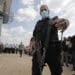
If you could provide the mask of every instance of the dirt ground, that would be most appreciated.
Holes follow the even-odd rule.
[[[20,58],[18,54],[0,54],[0,75],[31,75],[31,70],[32,64],[31,66],[32,62],[31,64],[32,57],[31,57],[27,55],[22,55],[24,56]],[[70,69],[71,68],[63,67],[64,71],[62,75],[73,75],[70,73],[72,73]],[[50,73],[48,67],[45,67],[43,73],[43,75],[50,75]]]

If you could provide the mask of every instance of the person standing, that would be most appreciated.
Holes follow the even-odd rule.
[[[35,44],[36,46],[36,43],[41,43],[40,54],[35,51],[36,49],[35,48],[32,50],[34,50],[32,62],[32,75],[41,75],[40,69],[38,61],[38,55],[39,56],[39,58],[41,61],[40,57],[41,58],[39,55],[40,55],[44,56],[43,55],[43,51],[45,50],[46,51],[45,54],[44,63],[47,63],[51,72],[51,75],[61,75],[62,73],[61,58],[61,45],[58,39],[58,24],[55,23],[58,22],[58,17],[55,17],[54,20],[56,21],[53,22],[51,18],[49,16],[49,12],[50,12],[47,5],[42,5],[40,8],[40,14],[42,18],[42,19],[38,21],[34,29],[33,33],[33,37],[31,38],[35,39],[33,41],[31,40],[33,43],[35,40]],[[32,48],[34,47],[37,47],[35,46],[33,45]],[[42,67],[42,72],[43,70],[43,65]]]
[[[24,46],[22,42],[19,44],[19,51],[20,57],[22,57],[22,53],[24,49]]]

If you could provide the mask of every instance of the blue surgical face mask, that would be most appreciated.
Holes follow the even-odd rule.
[[[45,18],[49,17],[49,11],[44,11],[39,14],[43,17],[41,18]]]

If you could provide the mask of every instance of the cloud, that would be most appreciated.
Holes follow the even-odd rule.
[[[21,0],[21,3],[24,5],[28,5],[26,6],[31,5],[34,3],[34,0]]]
[[[65,0],[67,1],[63,0],[19,0],[21,1],[21,6],[18,6],[21,8],[17,9],[17,10],[16,14],[14,18],[18,23],[21,22],[22,22],[22,25],[18,25],[17,27],[12,27],[12,25],[10,29],[6,28],[3,27],[2,32],[2,38],[4,42],[13,42],[20,43],[18,42],[22,41],[27,45],[28,45],[31,37],[32,37],[32,33],[31,28],[33,26],[32,24],[35,23],[35,19],[39,18],[40,17],[36,15],[38,15],[38,11],[39,9],[40,5],[45,4],[47,4],[50,10],[51,10],[50,15],[50,16],[54,17],[52,16],[58,15],[59,17],[63,17],[69,19],[70,23],[69,27],[68,27],[64,33],[64,37],[65,35],[66,37],[72,35],[70,36],[75,35],[75,24],[74,26],[75,22],[74,24],[75,20],[75,1],[73,0]],[[24,23],[26,24],[24,29],[23,24]],[[38,9],[38,10],[36,10],[34,9]],[[30,29],[30,31],[27,30]],[[38,1],[38,3],[36,2]],[[31,24],[31,27],[30,25]]]
[[[31,21],[35,19],[37,14],[36,10],[31,7],[27,7],[29,8],[20,8],[17,12],[17,16],[16,14],[15,19],[19,21],[20,22],[27,20],[25,21]]]
[[[17,27],[13,27],[9,29],[4,27],[2,28],[2,32],[1,41],[4,43],[14,43],[18,44],[22,41],[25,45],[28,45],[31,37],[32,37],[32,32],[27,32],[29,31],[25,30],[23,26],[19,26]]]
[[[25,30],[24,30],[23,26],[19,26],[17,27],[12,28],[9,30],[12,34],[12,32],[15,33],[20,33],[18,34],[24,33],[27,31]]]
[[[63,7],[69,4],[71,4],[69,3],[73,0],[65,0],[67,1],[64,0],[61,6]]]
[[[2,30],[1,37],[10,37],[12,35],[9,35],[9,30],[3,27]]]

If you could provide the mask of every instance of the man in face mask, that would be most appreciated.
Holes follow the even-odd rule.
[[[42,5],[40,9],[40,14],[42,17],[43,18],[48,18],[49,16],[49,11],[47,6],[46,5]]]
[[[51,72],[51,75],[61,75],[62,71],[61,60],[60,61],[61,56],[61,52],[59,46],[60,48],[60,44],[56,41],[58,41],[58,34],[57,27],[53,24],[55,23],[51,22],[51,19],[49,17],[49,10],[47,6],[48,5],[42,5],[40,8],[40,14],[42,18],[42,19],[38,21],[33,32],[33,40],[39,42],[41,42],[41,47],[42,45],[41,50],[41,56],[43,53],[43,49],[45,49],[46,50],[44,62],[47,63]],[[40,70],[40,68],[38,62],[38,57],[36,57],[40,54],[37,55],[37,52],[34,52],[32,62],[32,75],[41,75]],[[50,31],[48,31],[48,26],[52,26],[51,27]],[[48,35],[46,34],[49,33]],[[35,45],[34,47],[36,47]],[[39,58],[41,58],[40,56]]]

